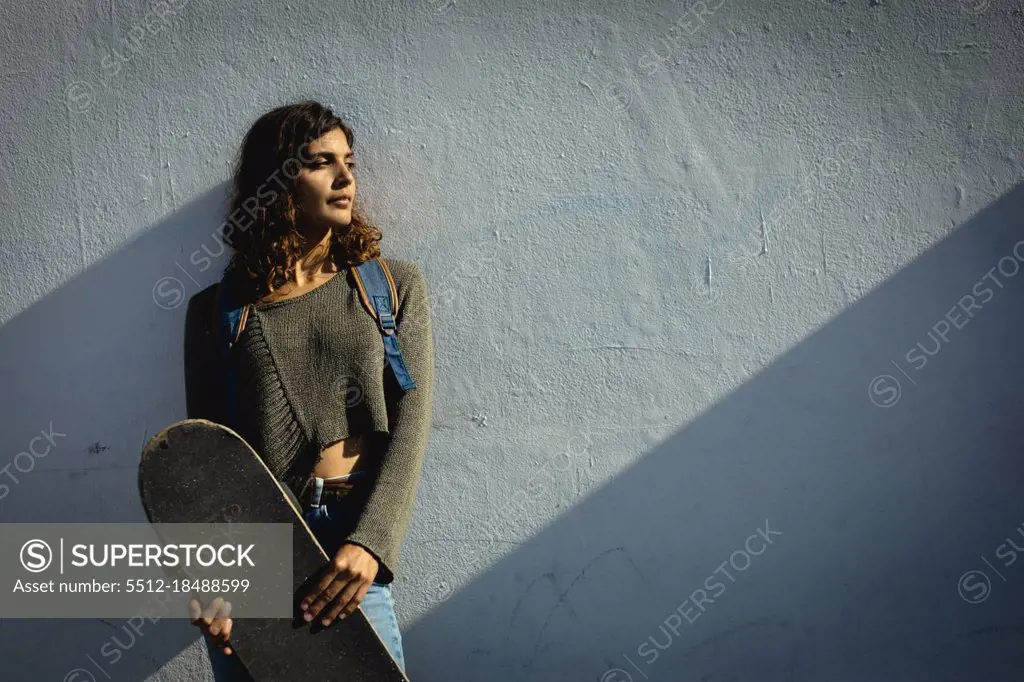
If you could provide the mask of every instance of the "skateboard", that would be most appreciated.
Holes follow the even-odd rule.
[[[170,425],[152,437],[144,447],[139,468],[139,487],[142,503],[150,523],[206,523],[230,507],[234,521],[242,523],[293,523],[293,618],[234,618],[229,644],[256,682],[285,680],[294,682],[340,680],[351,682],[409,682],[361,609],[324,627],[315,619],[311,624],[302,620],[299,600],[330,559],[305,522],[292,493],[277,480],[249,444],[231,428],[203,419],[188,419]]]

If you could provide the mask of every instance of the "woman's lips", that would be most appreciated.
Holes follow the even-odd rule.
[[[350,206],[351,200],[347,198],[339,199],[329,202],[332,205],[341,208],[346,208]]]

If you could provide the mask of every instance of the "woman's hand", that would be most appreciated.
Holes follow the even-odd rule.
[[[317,617],[325,607],[330,606],[323,613],[322,625],[327,626],[337,617],[344,618],[355,611],[370,588],[377,574],[379,563],[373,555],[361,546],[345,542],[339,549],[320,580],[303,600],[301,606],[305,612],[304,619],[308,622]]]
[[[211,602],[205,611],[201,610],[200,603],[195,599],[190,600],[189,605],[190,622],[197,626],[208,637],[214,645],[219,647],[227,655],[231,655],[233,650],[227,643],[231,633],[232,619],[228,616],[231,611],[231,604],[219,596]]]

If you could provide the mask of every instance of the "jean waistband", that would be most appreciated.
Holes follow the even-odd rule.
[[[312,476],[300,496],[301,501],[311,507],[317,507],[326,502],[332,500],[344,499],[358,487],[365,480],[367,472],[362,470],[338,476],[324,478]]]

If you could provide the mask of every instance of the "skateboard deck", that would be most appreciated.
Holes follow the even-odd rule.
[[[144,447],[139,468],[139,488],[143,506],[151,523],[204,523],[223,515],[225,508],[231,508],[234,521],[242,523],[293,523],[293,618],[234,618],[229,644],[256,682],[287,680],[294,682],[340,680],[351,682],[409,682],[360,608],[344,619],[336,619],[326,628],[316,618],[311,624],[302,620],[299,600],[330,559],[305,522],[292,494],[278,482],[255,451],[232,429],[204,419],[188,419],[170,425],[152,437]]]

